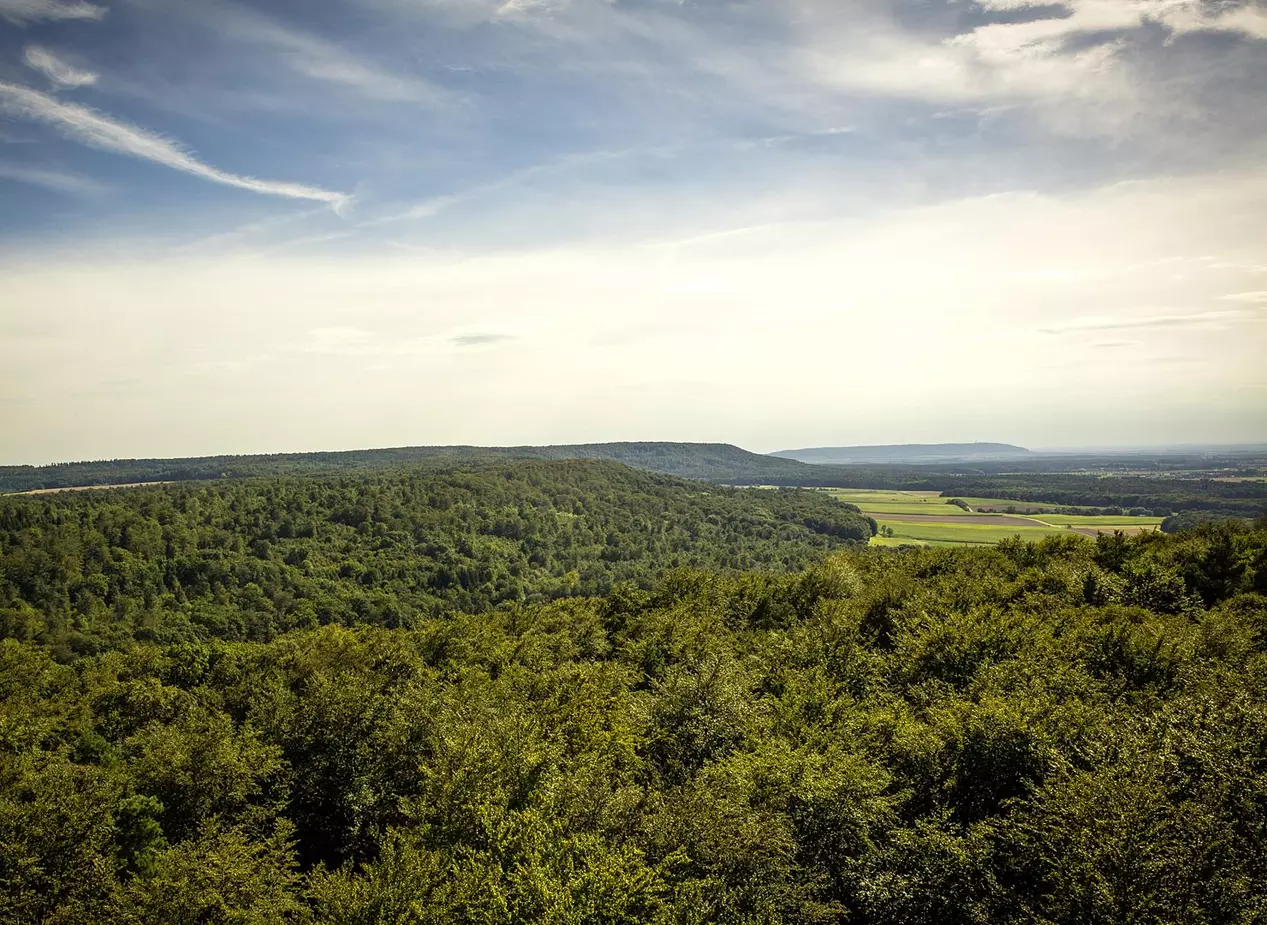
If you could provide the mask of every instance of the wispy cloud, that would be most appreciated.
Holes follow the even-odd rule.
[[[472,333],[451,337],[451,344],[460,347],[472,347],[488,345],[509,341],[514,339],[511,335],[494,333]]]
[[[288,349],[294,353],[350,357],[377,357],[381,358],[402,357],[450,352],[453,347],[464,349],[488,346],[515,340],[512,334],[479,331],[449,336],[436,335],[395,337],[350,326],[331,326],[310,330],[303,341],[290,345]]]
[[[1255,304],[1267,304],[1267,291],[1250,291],[1223,296],[1224,301],[1231,301]]]
[[[500,178],[453,193],[439,195],[417,202],[400,212],[395,212],[364,221],[358,227],[367,228],[399,222],[417,221],[431,218],[451,207],[512,188],[537,176],[565,173],[570,170],[598,163],[626,158],[637,152],[629,151],[602,151],[568,154],[547,163],[532,165],[514,171]]]
[[[1076,319],[1067,323],[1041,328],[1041,333],[1057,335],[1076,332],[1185,327],[1225,322],[1246,316],[1242,310],[1222,310],[1182,314],[1146,316],[1131,318],[1121,318],[1105,317]]]
[[[272,49],[280,53],[280,61],[293,72],[314,80],[346,87],[368,98],[386,102],[408,102],[437,103],[446,95],[438,88],[415,77],[397,75],[319,36],[283,23],[248,7],[223,0],[204,0],[200,2],[174,4],[165,0],[132,0],[133,4],[165,14],[177,14],[234,40]]]
[[[96,73],[79,69],[63,60],[45,48],[35,45],[26,47],[23,60],[27,65],[43,74],[51,81],[61,87],[73,88],[95,84],[99,78]]]
[[[95,180],[77,174],[26,165],[0,162],[0,179],[15,181],[73,195],[94,195],[106,191],[107,187]]]
[[[272,46],[280,50],[287,65],[297,73],[316,80],[346,86],[370,98],[388,102],[436,102],[441,95],[435,88],[419,80],[395,75],[358,58],[334,44],[316,36],[284,26],[251,11],[239,8],[230,8],[221,21],[224,28],[245,40]]]
[[[0,17],[19,25],[44,21],[61,20],[101,20],[107,11],[107,8],[80,0],[0,0]]]
[[[88,146],[153,162],[212,182],[269,195],[326,202],[338,208],[348,203],[350,197],[346,194],[303,184],[266,180],[227,172],[201,162],[172,140],[106,116],[87,107],[62,101],[22,86],[0,82],[0,110],[47,124],[64,136]]]

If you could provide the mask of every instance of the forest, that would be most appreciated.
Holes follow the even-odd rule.
[[[532,468],[477,472],[485,500],[464,502],[461,477],[382,476],[363,489],[345,482],[279,482],[9,501],[4,508],[8,613],[18,593],[69,617],[89,586],[111,614],[154,614],[164,593],[237,611],[310,530],[313,560],[350,548],[376,576],[359,586],[399,602],[402,625],[338,614],[286,632],[219,632],[191,617],[187,632],[97,633],[89,616],[72,616],[92,647],[34,633],[0,642],[0,923],[179,925],[525,923],[1053,923],[1262,923],[1267,907],[1267,525],[1207,524],[1171,535],[1063,537],[973,549],[872,549],[819,542],[816,562],[792,571],[682,568],[617,582],[603,595],[509,602],[471,615],[416,605],[420,586],[385,567],[405,532],[398,519],[431,496],[474,505],[469,517],[513,530],[544,522],[509,514],[531,497]],[[199,551],[245,575],[168,584],[158,562],[184,563]],[[771,560],[790,519],[818,515],[808,499],[768,492],[774,546],[752,546]],[[12,557],[15,538],[27,556],[59,554],[55,586],[28,589]],[[612,476],[583,465],[538,489],[551,498],[583,486]],[[312,581],[339,606],[353,606],[321,562]],[[648,498],[677,497],[678,485],[647,477]],[[706,503],[741,511],[748,497],[721,493]]]
[[[371,475],[237,480],[0,498],[0,635],[51,646],[59,653],[87,653],[135,639],[167,643],[208,639],[266,641],[285,631],[331,623],[407,627],[424,617],[455,611],[475,613],[500,604],[607,593],[620,581],[646,588],[665,569],[684,567],[789,571],[813,564],[827,551],[871,540],[876,522],[820,492],[739,490],[636,471],[613,463],[590,461],[517,461],[446,470],[381,470]]]
[[[753,453],[729,444],[627,442],[619,443],[507,447],[440,446],[311,453],[171,459],[137,459],[0,467],[0,493],[163,481],[210,481],[298,476],[372,475],[387,469],[438,469],[523,460],[552,461],[577,459],[602,460],[667,475],[731,485],[940,491],[948,495],[981,496],[1072,507],[1142,509],[1159,518],[1190,511],[1251,519],[1267,511],[1267,453],[1248,448],[1224,454],[1030,455],[1021,460],[928,464],[813,465],[791,459]]]
[[[795,461],[756,454],[728,444],[653,442],[622,442],[592,444],[518,447],[428,446],[325,452],[255,455],[236,455],[167,459],[132,459],[61,463],[43,466],[0,466],[0,492],[140,482],[178,481],[374,472],[385,468],[454,467],[510,460],[556,461],[578,459],[602,460],[678,477],[722,482],[741,481],[757,485],[777,476],[794,485],[796,475],[813,472],[815,467]]]

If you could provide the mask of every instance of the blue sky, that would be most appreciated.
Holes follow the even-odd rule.
[[[818,444],[985,439],[1041,446],[1267,439],[1267,6],[1190,0],[1071,0],[1067,3],[774,0],[392,0],[250,3],[197,0],[0,0],[0,462],[462,442],[495,444],[627,439],[726,440],[760,450]]]

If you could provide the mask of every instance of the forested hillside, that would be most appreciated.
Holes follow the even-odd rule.
[[[799,462],[758,455],[728,444],[642,442],[506,447],[440,446],[287,454],[225,456],[167,459],[137,459],[66,463],[44,466],[0,466],[0,493],[94,485],[361,472],[420,465],[447,467],[517,459],[559,460],[580,459],[606,460],[682,478],[759,484],[779,476],[793,484],[797,475],[812,468]]]
[[[457,610],[475,612],[503,603],[605,593],[622,580],[646,586],[665,569],[688,566],[730,569],[796,569],[815,563],[829,550],[870,540],[876,526],[856,509],[817,492],[739,490],[657,476],[609,462],[501,462],[458,471],[382,471],[366,476],[230,481],[0,499],[0,634],[82,653],[139,639],[167,642],[213,638],[265,641],[284,631],[330,623],[410,626],[423,617]]]
[[[795,923],[1150,925],[1262,922],[1267,903],[1267,532],[1222,524],[1172,536],[1070,538],[968,550],[846,550],[798,575],[675,572],[647,591],[624,585],[603,598],[563,600],[462,617],[416,617],[411,628],[321,626],[264,642],[196,641],[127,647],[59,664],[43,646],[8,639],[0,650],[0,923],[272,924]],[[111,518],[152,508],[128,542],[158,544],[171,523],[198,523],[199,538],[258,516],[267,564],[275,554],[263,500],[306,491],[301,483],[276,486],[119,497]],[[316,537],[392,528],[367,497],[362,520],[351,485],[313,488],[358,525],[317,523]],[[158,554],[83,541],[61,561],[94,562],[107,552],[123,571]],[[107,512],[93,505],[26,507],[52,525]],[[364,587],[407,600],[408,581],[382,572]],[[413,483],[385,481],[379,503]],[[20,508],[6,505],[6,549]]]

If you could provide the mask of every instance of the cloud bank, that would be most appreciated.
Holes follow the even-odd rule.
[[[0,266],[0,304],[29,307],[0,320],[0,396],[41,395],[38,405],[4,404],[11,438],[31,461],[90,455],[193,453],[231,446],[241,451],[447,443],[504,444],[642,438],[732,441],[759,450],[791,445],[799,435],[873,443],[994,438],[1037,445],[1162,442],[1172,438],[1229,442],[1263,433],[1267,316],[1255,305],[1231,306],[1225,294],[1255,292],[1267,275],[1245,257],[1267,251],[1267,225],[1249,222],[1267,206],[1265,177],[1220,175],[1103,186],[1071,197],[1014,192],[897,210],[865,222],[775,222],[691,238],[679,234],[631,248],[593,243],[477,255],[381,253],[268,257],[154,253],[97,264],[81,259]],[[102,395],[94,384],[138,374],[142,383]],[[121,306],[108,331],[99,324],[102,304]]]
[[[0,407],[16,459],[420,443],[570,442],[639,437],[733,440],[752,447],[979,439],[1038,444],[1267,439],[1267,172],[1267,50],[1263,3],[1131,0],[933,2],[808,0],[390,0],[305,5],[271,0],[116,0],[104,25],[91,22],[105,8],[50,0],[0,0],[0,15],[32,28],[7,42],[0,94],[1,180],[0,301],[17,309],[0,315]],[[208,181],[200,189],[119,167],[114,154]],[[91,196],[89,175],[109,178],[114,195]],[[25,60],[52,83],[35,87],[21,77]]]

